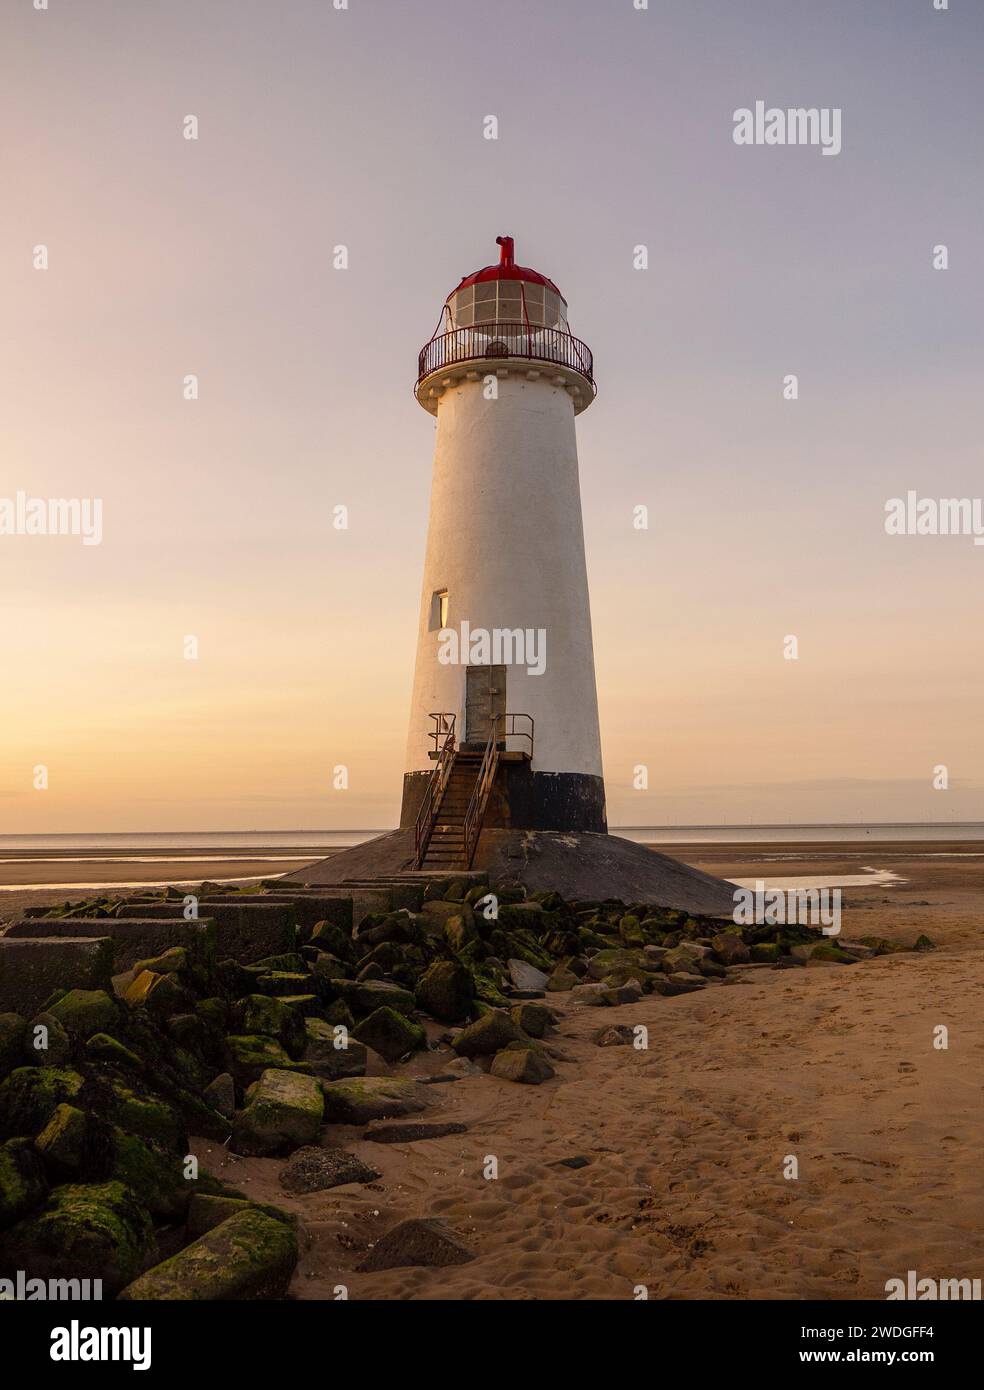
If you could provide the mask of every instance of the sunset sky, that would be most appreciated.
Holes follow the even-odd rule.
[[[892,496],[981,497],[982,459],[981,83],[984,7],[958,0],[941,14],[926,0],[695,0],[634,10],[632,0],[354,0],[340,13],[326,0],[51,1],[46,13],[6,0],[2,16],[0,287],[0,496],[102,497],[104,541],[0,535],[0,833],[387,827],[398,818],[435,422],[412,399],[417,355],[458,278],[497,258],[496,234],[514,235],[517,260],[554,278],[569,302],[572,329],[595,353],[599,399],[578,421],[582,498],[610,824],[984,819],[984,549],[967,537],[887,537],[882,522]],[[771,105],[842,107],[842,149],[735,146],[732,112],[761,98]],[[782,399],[786,374],[799,375],[800,400]],[[948,245],[950,269],[933,270],[933,246]],[[182,398],[187,374],[198,374],[200,399]],[[636,505],[649,507],[649,531],[633,529]],[[799,637],[799,661],[783,659],[786,635]],[[349,768],[349,789],[333,790],[335,765]],[[499,140],[482,138],[486,115],[498,116]],[[335,506],[349,508],[349,530],[332,527]],[[198,637],[199,660],[183,659],[185,636]],[[199,118],[197,142],[181,134],[187,114]],[[348,246],[349,269],[332,268],[337,244]],[[638,244],[648,246],[649,270],[632,268]],[[648,767],[648,791],[632,787],[637,764]],[[49,789],[33,789],[36,765],[48,767]],[[932,790],[941,763],[951,786]]]

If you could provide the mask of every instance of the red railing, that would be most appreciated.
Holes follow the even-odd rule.
[[[499,717],[503,722],[503,726],[499,736],[499,741],[505,743],[505,741],[512,737],[524,739],[528,742],[528,751],[527,755],[532,761],[534,742],[534,720],[532,716],[522,713],[507,713]],[[517,729],[516,720],[526,721],[526,727]]]
[[[418,383],[432,373],[461,362],[510,357],[553,363],[578,372],[594,387],[593,360],[590,349],[581,341],[561,329],[538,327],[530,324],[504,322],[457,329],[433,337],[420,351],[418,366]]]
[[[451,714],[430,715],[436,721],[435,740],[443,733],[444,740],[427,786],[415,824],[415,845],[414,868],[419,869],[422,865],[433,830],[440,805],[454,761],[455,745],[455,716]]]
[[[465,815],[463,832],[464,868],[470,869],[484,820],[488,799],[495,780],[498,763],[497,721],[493,720],[492,725],[473,792]]]

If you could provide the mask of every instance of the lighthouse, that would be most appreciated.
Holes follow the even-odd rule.
[[[567,302],[557,285],[543,273],[516,263],[512,236],[500,236],[498,261],[464,277],[444,301],[437,329],[419,354],[415,399],[437,420],[434,459],[400,826],[414,828],[416,867],[470,867],[483,829],[605,832],[607,824],[576,442],[576,419],[596,397],[590,349],[570,331]]]
[[[384,885],[458,873],[535,892],[555,889],[569,899],[655,903],[691,912],[731,915],[731,886],[630,840],[608,834],[576,443],[576,418],[595,401],[593,354],[570,330],[567,301],[548,275],[516,263],[513,237],[500,235],[498,261],[464,277],[446,297],[434,332],[419,353],[414,397],[437,422],[430,505],[399,827],[284,876],[286,883],[349,886]]]

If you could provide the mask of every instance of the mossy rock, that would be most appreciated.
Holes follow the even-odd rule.
[[[285,1070],[269,1069],[247,1091],[245,1108],[235,1117],[231,1144],[235,1151],[242,1154],[265,1156],[289,1152],[302,1145],[315,1143],[323,1120],[324,1103],[320,1084],[316,1078]]]
[[[390,982],[381,980],[349,981],[335,980],[334,984],[341,998],[358,1014],[368,1014],[385,1005],[407,1016],[412,1016],[417,1005],[413,993]]]
[[[43,1209],[10,1229],[4,1240],[5,1260],[11,1267],[29,1269],[34,1277],[48,1278],[101,1279],[104,1293],[112,1295],[142,1272],[155,1253],[153,1226],[149,1215],[132,1191],[119,1181],[99,1184],[69,1184],[53,1188]]]
[[[51,1012],[37,1014],[31,1021],[28,1031],[23,1060],[26,1064],[47,1067],[63,1067],[69,1062],[72,1052],[72,1043],[67,1031]]]
[[[112,1095],[112,1118],[122,1129],[158,1144],[166,1150],[183,1154],[187,1152],[188,1146],[187,1134],[181,1118],[171,1105],[155,1094],[141,1092],[115,1076],[110,1083]]]
[[[304,1015],[295,1007],[278,998],[262,994],[252,994],[237,1001],[232,1007],[229,1027],[236,1036],[265,1035],[275,1038],[294,1059],[300,1057],[305,1043]]]
[[[351,962],[353,958],[353,945],[350,933],[337,924],[327,921],[321,921],[314,926],[309,940],[309,944],[342,960]]]
[[[472,974],[457,961],[434,961],[418,980],[415,995],[419,1007],[434,1018],[447,1023],[459,1023],[469,1018],[476,991],[476,981]]]
[[[5,1230],[42,1205],[48,1196],[48,1185],[41,1159],[27,1139],[15,1138],[0,1145],[0,1230]]]
[[[558,964],[549,976],[546,988],[548,992],[565,992],[573,989],[581,983],[580,978],[567,967],[562,964]]]
[[[468,912],[467,916],[463,913],[450,916],[445,922],[443,932],[444,938],[451,950],[460,955],[479,946],[480,942],[479,935],[472,912]]]
[[[234,1213],[170,1259],[151,1269],[123,1290],[120,1296],[122,1301],[173,1301],[260,1300],[283,1298],[286,1293],[298,1259],[298,1241],[292,1226],[256,1208]]]
[[[132,1190],[155,1219],[167,1222],[183,1221],[196,1184],[184,1176],[184,1158],[166,1151],[157,1145],[117,1128],[113,1132],[112,1179],[124,1183]]]
[[[106,1033],[96,1033],[88,1039],[85,1045],[85,1054],[89,1060],[120,1066],[139,1071],[143,1069],[143,1063],[140,1057],[117,1040]]]
[[[641,946],[645,944],[645,937],[640,919],[633,914],[626,914],[619,921],[619,933],[622,940],[627,946]]]
[[[465,1028],[455,1037],[452,1044],[458,1055],[470,1058],[493,1054],[504,1048],[511,1042],[525,1040],[522,1031],[508,1014],[492,1011]]]
[[[541,1039],[554,1024],[555,1018],[553,1011],[547,1006],[531,1002],[523,1002],[511,1008],[510,1016],[521,1032],[535,1039]]]
[[[43,1128],[61,1103],[75,1103],[83,1089],[84,1079],[78,1072],[69,1069],[21,1067],[14,1070],[0,1085],[0,1136],[34,1136]]]
[[[190,966],[189,952],[185,946],[174,946],[155,956],[136,963],[133,968],[135,976],[145,970],[161,974],[186,974]]]
[[[783,951],[781,945],[777,943],[755,943],[750,948],[750,959],[752,963],[776,963],[783,957]]]
[[[857,963],[858,959],[831,942],[827,941],[814,946],[810,952],[808,963],[815,961],[823,963],[832,963],[852,965]],[[752,953],[755,960],[755,951],[762,948],[752,947]]]
[[[324,1011],[324,1021],[334,1026],[343,1025],[350,1031],[355,1027],[354,1015],[345,1000],[338,999],[327,1005]]]
[[[0,1079],[7,1076],[10,1071],[22,1065],[24,1048],[27,1035],[28,1021],[16,1012],[0,1013]]]
[[[256,1202],[244,1197],[229,1196],[224,1193],[212,1195],[196,1192],[192,1196],[189,1206],[186,1223],[187,1235],[196,1239],[219,1225],[229,1217],[244,1211],[258,1211],[293,1228],[298,1224],[295,1215],[273,1204]]]
[[[216,996],[212,996],[195,1002],[195,1012],[202,1020],[213,1035],[221,1035],[228,1031],[229,1005],[226,1000]]]
[[[429,1100],[424,1098],[425,1089],[409,1078],[395,1077],[363,1077],[349,1079],[324,1085],[325,1119],[333,1123],[361,1125],[377,1119],[396,1118],[428,1109]]]
[[[352,1028],[347,1024],[331,1024],[317,1017],[307,1017],[305,1021],[305,1034],[306,1040],[303,1061],[313,1074],[323,1080],[331,1081],[349,1077],[364,1076],[367,1064],[367,1048],[352,1036]]]
[[[393,1063],[413,1051],[426,1047],[426,1036],[423,1028],[384,1004],[355,1027],[354,1035],[357,1040],[376,1052],[388,1062]]]
[[[304,1071],[308,1070],[303,1063],[295,1062],[276,1039],[263,1035],[235,1035],[226,1037],[224,1051],[224,1066],[240,1087],[245,1087],[258,1080],[264,1071],[271,1068]]]
[[[89,1126],[87,1115],[81,1108],[65,1103],[56,1106],[52,1115],[35,1140],[35,1146],[45,1165],[55,1178],[63,1180],[77,1176],[87,1158],[87,1141]]]
[[[171,975],[145,970],[133,978],[123,994],[124,1002],[133,1009],[144,1007],[156,1019],[164,1019],[174,1014],[188,1012],[194,1005],[193,996]]]

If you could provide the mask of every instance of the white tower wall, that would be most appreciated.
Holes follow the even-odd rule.
[[[455,712],[459,739],[464,738],[466,653],[458,665],[443,665],[438,661],[439,631],[435,593],[448,590],[447,627],[460,631],[463,620],[473,629],[545,629],[545,670],[539,675],[528,673],[525,665],[507,667],[506,711],[527,714],[535,719],[534,772],[602,775],[596,690],[576,448],[574,407],[568,390],[552,381],[549,366],[530,372],[514,361],[498,380],[498,399],[487,399],[483,378],[455,382],[439,399],[428,533],[406,765],[409,774],[433,769],[430,712]]]

